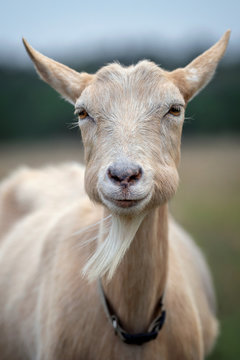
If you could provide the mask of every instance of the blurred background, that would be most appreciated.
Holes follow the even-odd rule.
[[[188,106],[183,132],[182,159],[180,170],[181,181],[178,193],[171,204],[171,210],[176,219],[191,233],[205,253],[213,274],[218,300],[218,312],[221,323],[221,333],[215,348],[209,359],[214,360],[240,360],[239,332],[240,328],[240,309],[239,305],[240,287],[240,123],[239,115],[240,93],[240,2],[232,0],[225,2],[203,0],[195,3],[189,0],[165,2],[151,0],[125,1],[95,0],[86,2],[70,0],[64,2],[43,0],[38,2],[24,0],[20,1],[1,1],[0,10],[0,180],[16,167],[26,164],[33,166],[70,160],[83,161],[83,156],[80,132],[73,125],[75,120],[72,107],[44,83],[39,80],[21,42],[22,35],[40,52],[80,71],[94,72],[106,63],[117,60],[126,65],[132,64],[144,58],[152,60],[169,70],[186,64],[217,41],[229,27],[232,31],[230,43],[225,56],[217,70],[214,80]]]

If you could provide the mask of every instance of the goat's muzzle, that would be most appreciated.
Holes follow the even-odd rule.
[[[116,209],[126,209],[125,211],[130,208],[138,209],[142,208],[143,201],[148,197],[149,191],[146,192],[146,180],[146,175],[142,167],[137,163],[130,161],[127,159],[122,159],[113,162],[106,168],[99,186],[102,197],[103,202],[109,207],[113,210]]]

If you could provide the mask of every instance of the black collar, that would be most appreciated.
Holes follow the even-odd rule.
[[[121,325],[121,323],[116,314],[115,314],[109,301],[104,293],[103,287],[100,279],[98,280],[99,288],[99,292],[102,304],[108,319],[114,328],[115,334],[119,336],[121,340],[127,344],[132,345],[141,345],[145,343],[155,339],[162,328],[164,324],[166,316],[166,312],[163,308],[163,294],[161,297],[157,306],[160,311],[160,315],[156,318],[153,321],[148,328],[148,332],[144,333],[140,333],[132,334],[126,332]]]

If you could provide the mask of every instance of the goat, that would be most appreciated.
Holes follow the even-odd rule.
[[[0,335],[0,354],[2,360],[23,360],[128,359],[201,360],[211,351],[218,333],[218,322],[215,315],[215,299],[211,278],[203,256],[188,234],[181,229],[168,214],[168,202],[177,190],[181,135],[186,104],[210,81],[227,46],[231,31],[227,31],[217,43],[185,67],[169,72],[162,69],[152,62],[144,60],[134,66],[124,67],[116,63],[105,66],[95,74],[79,73],[37,52],[24,40],[25,47],[32,60],[39,75],[66,99],[74,104],[84,144],[86,169],[76,163],[40,169],[25,168],[18,170],[2,182],[0,190]],[[150,329],[152,320],[156,324]]]

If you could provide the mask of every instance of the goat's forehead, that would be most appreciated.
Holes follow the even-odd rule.
[[[119,103],[120,104],[127,100],[128,104],[130,101],[139,102],[143,105],[158,103],[164,103],[182,99],[182,97],[177,87],[169,80],[168,73],[153,63],[145,60],[134,66],[124,67],[119,64],[111,64],[102,68],[97,72],[94,80],[88,88],[83,93],[81,97],[86,105],[90,101],[96,105],[99,103],[107,105]]]

